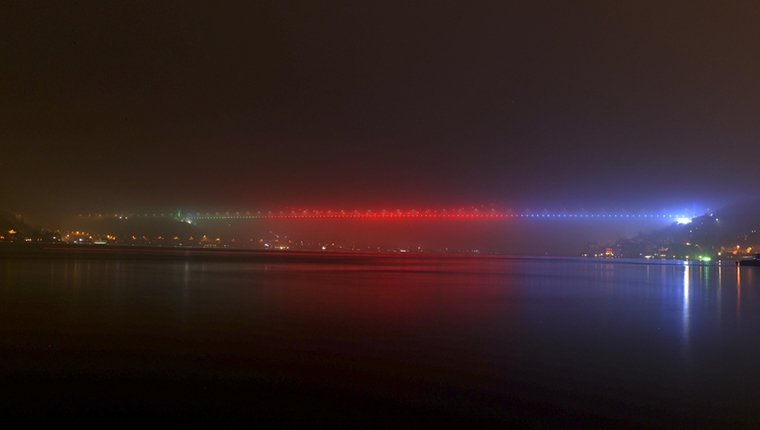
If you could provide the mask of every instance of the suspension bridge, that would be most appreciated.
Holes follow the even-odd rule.
[[[497,220],[501,219],[566,220],[661,220],[687,224],[696,216],[685,212],[678,213],[668,212],[628,212],[622,211],[616,212],[558,211],[520,211],[468,208],[430,209],[419,210],[415,209],[343,210],[330,210],[308,209],[269,211],[203,212],[189,211],[124,213],[104,214],[80,214],[81,217],[108,217],[121,219],[140,218],[169,218],[188,223],[209,221],[282,220],[442,220]]]

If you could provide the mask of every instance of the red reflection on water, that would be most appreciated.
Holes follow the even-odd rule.
[[[491,295],[496,297],[512,287],[494,273],[473,266],[484,262],[457,261],[452,259],[446,264],[411,264],[404,262],[368,265],[337,265],[329,266],[309,264],[267,265],[268,278],[277,283],[277,288],[267,288],[270,304],[290,313],[295,313],[307,318],[320,318],[328,314],[358,323],[380,324],[384,326],[402,326],[415,321],[422,324],[433,321],[444,326],[464,321],[491,322],[498,320],[505,322],[511,315],[495,305],[489,313],[481,301],[473,298]]]

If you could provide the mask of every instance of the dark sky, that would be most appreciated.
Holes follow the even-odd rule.
[[[541,207],[632,208],[708,204],[751,192],[757,185],[760,125],[760,9],[757,2],[563,2],[325,1],[288,2],[262,2],[5,2],[0,13],[0,207],[37,213],[140,207],[251,208],[275,206],[404,207],[488,204],[512,208]]]

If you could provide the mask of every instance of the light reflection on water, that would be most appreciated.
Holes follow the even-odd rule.
[[[740,319],[741,315],[741,289],[742,285],[741,276],[741,268],[737,267],[736,274],[736,310],[737,318]]]
[[[99,394],[102,409],[125,403],[135,409],[172,407],[185,413],[237,415],[294,413],[316,420],[329,420],[351,409],[361,423],[368,417],[402,422],[406,413],[425,417],[424,423],[456,423],[458,419],[543,424],[562,423],[567,416],[592,418],[602,423],[693,424],[755,423],[759,419],[752,400],[760,395],[757,366],[760,305],[754,273],[757,268],[580,260],[469,258],[465,259],[369,258],[348,263],[243,263],[239,262],[80,260],[10,260],[0,262],[0,353],[7,359],[0,364],[0,375],[7,386],[22,392],[34,380],[35,393],[61,394],[60,379]],[[260,408],[250,406],[250,397],[267,399]],[[202,394],[188,389],[186,385],[207,387]]]
[[[689,358],[688,352],[689,346],[689,316],[690,288],[690,267],[688,263],[684,263],[683,273],[684,271],[683,280],[683,302],[681,312],[682,312],[683,330],[683,339],[686,350],[686,356],[685,358],[688,362]]]

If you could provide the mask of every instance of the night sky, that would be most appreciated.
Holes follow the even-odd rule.
[[[243,209],[269,207],[434,207],[484,204],[507,208],[654,208],[714,204],[750,194],[757,185],[760,96],[760,8],[757,3],[699,2],[452,2],[439,0],[409,2],[369,1],[241,2],[5,2],[0,13],[0,207],[43,216],[53,213],[141,208]]]

